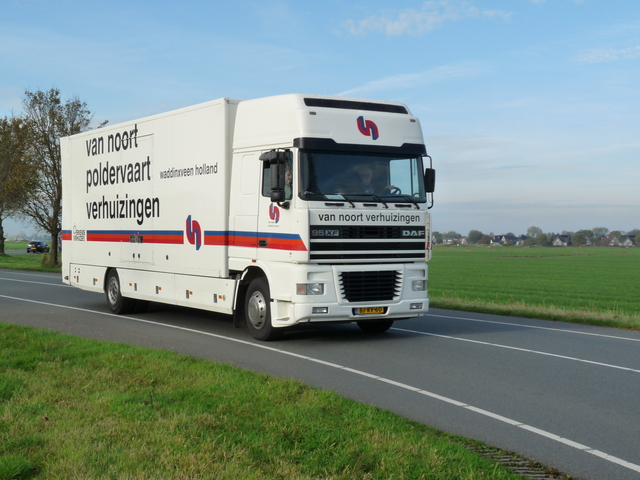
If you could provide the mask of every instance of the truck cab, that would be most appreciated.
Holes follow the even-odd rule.
[[[428,209],[432,206],[434,174],[430,161],[425,170],[426,151],[419,122],[403,104],[305,95],[288,95],[240,102],[236,116],[229,225],[237,246],[230,247],[229,267],[232,274],[264,277],[268,290],[255,297],[243,291],[239,298],[264,298],[269,308],[268,317],[255,304],[263,305],[262,300],[247,303],[244,317],[254,336],[278,337],[281,327],[310,322],[356,322],[365,331],[384,331],[396,320],[425,314],[428,310],[426,261],[430,254],[430,225]]]

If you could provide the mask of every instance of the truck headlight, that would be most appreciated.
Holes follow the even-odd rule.
[[[299,295],[324,295],[324,284],[320,283],[311,283],[309,284],[296,284],[296,293]]]
[[[413,280],[412,283],[412,290],[415,291],[426,291],[426,280]]]

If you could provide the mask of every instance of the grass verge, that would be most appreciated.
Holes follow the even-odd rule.
[[[49,267],[45,265],[48,263],[48,254],[26,254],[22,255],[16,255],[0,256],[0,269],[20,270],[31,271],[37,271],[53,273],[61,273],[61,267]]]
[[[373,407],[347,400],[330,391],[314,389],[296,381],[278,379],[227,365],[162,351],[77,338],[48,331],[0,323],[0,453],[0,480],[17,479],[119,478],[136,479],[275,478],[374,479],[521,479],[501,465],[468,449],[469,442]]]
[[[530,305],[523,302],[498,303],[485,301],[478,301],[453,297],[443,296],[437,299],[430,299],[430,307],[444,309],[522,317],[559,321],[634,330],[640,330],[640,314],[628,314],[614,310],[604,311],[562,308],[552,305]]]
[[[49,259],[49,254],[27,254],[26,251],[27,242],[5,242],[5,251],[14,250],[23,250],[25,253],[17,255],[8,255],[0,256],[0,269],[22,270],[33,271],[38,271],[54,273],[61,273],[61,267],[51,267],[47,266]]]

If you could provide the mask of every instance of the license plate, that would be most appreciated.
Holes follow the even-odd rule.
[[[359,308],[356,308],[354,313],[357,315],[378,314],[384,314],[386,310],[386,307],[363,307]]]

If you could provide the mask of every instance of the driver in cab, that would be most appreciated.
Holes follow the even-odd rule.
[[[395,187],[392,185],[388,185],[383,188],[376,187],[372,182],[373,176],[373,172],[371,168],[367,166],[362,166],[356,169],[359,176],[360,182],[360,189],[361,193],[370,194],[389,194]]]

